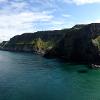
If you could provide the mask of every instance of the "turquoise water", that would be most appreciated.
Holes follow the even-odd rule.
[[[34,55],[30,53],[17,53],[4,51],[0,51],[0,100],[100,100],[100,70],[96,70],[88,69],[86,65],[77,65],[65,63],[60,61],[56,59],[47,59],[42,57],[38,55]],[[81,73],[80,69],[81,70],[86,70],[86,72],[85,73]]]

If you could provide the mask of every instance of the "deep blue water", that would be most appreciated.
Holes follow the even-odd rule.
[[[40,56],[29,53],[19,53],[3,51],[0,51],[0,100],[100,100],[100,70],[98,70],[88,69],[86,65],[76,65],[62,62],[56,59],[47,59]],[[84,73],[80,73],[79,70],[85,70],[88,72]]]

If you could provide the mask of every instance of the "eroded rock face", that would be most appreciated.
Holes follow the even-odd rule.
[[[33,33],[23,33],[25,34],[15,36],[12,38],[6,43],[5,42],[1,43],[1,47],[0,47],[2,50],[15,51],[20,51],[31,52],[35,52],[40,54],[44,54],[46,50],[47,50],[53,47],[56,43],[58,41],[63,37],[64,34],[65,33],[57,30],[53,30],[55,31],[41,31]]]
[[[95,44],[94,46],[93,39],[96,39],[100,34],[100,24],[98,23],[92,23],[94,24],[83,25],[79,25],[75,26],[67,31],[66,30],[66,34],[65,36],[58,44],[58,45],[51,50],[46,53],[45,56],[49,57],[47,56],[51,55],[49,56],[55,56],[60,57],[66,59],[66,61],[82,62],[84,62],[85,64],[85,62],[89,63],[98,62],[100,61],[100,55],[99,57],[100,49],[99,50]],[[100,43],[97,44],[100,45]]]
[[[18,51],[35,52],[41,54],[42,54],[46,57],[57,57],[65,59],[67,61],[77,62],[92,63],[100,63],[100,23],[94,23],[86,25],[80,24],[82,25],[76,25],[73,27],[69,29],[58,30],[54,31],[44,31],[32,33],[27,33],[20,35],[18,35],[10,39],[10,41],[1,43],[0,48],[4,50],[14,51]]]

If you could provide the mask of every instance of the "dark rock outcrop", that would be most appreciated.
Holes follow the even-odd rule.
[[[31,52],[35,52],[40,54],[44,54],[46,50],[47,50],[53,47],[64,35],[64,33],[57,30],[53,30],[55,31],[41,31],[33,33],[23,33],[25,34],[15,36],[9,40],[6,44],[3,42],[1,43],[1,47],[0,47],[2,50],[15,51],[20,51]]]
[[[32,33],[27,33],[20,35],[18,35],[10,39],[10,41],[1,43],[0,48],[3,50],[16,51],[20,51],[35,52],[41,54],[42,54],[46,57],[57,57],[65,59],[66,61],[87,63],[100,63],[100,23],[93,23],[91,24],[83,25],[85,24],[77,25],[69,29],[58,30],[52,31],[43,31]]]
[[[76,62],[89,63],[100,63],[100,48],[97,47],[97,44],[99,47],[100,43],[98,42],[100,39],[97,41],[96,40],[99,35],[100,37],[100,24],[98,23],[91,23],[93,24],[83,25],[77,25],[66,31],[66,35],[65,36],[56,46],[56,47],[53,48],[44,55],[47,57],[51,56],[52,57],[54,56],[62,58],[68,61]]]

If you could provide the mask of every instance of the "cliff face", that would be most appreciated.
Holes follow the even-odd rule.
[[[66,34],[64,38],[52,49],[48,51],[45,55],[46,57],[53,56],[60,57],[66,59],[67,61],[78,62],[91,63],[95,62],[93,63],[99,63],[100,59],[100,24],[98,23],[92,23],[94,24],[82,25],[76,25],[70,29],[68,30],[70,31],[66,31]]]
[[[56,30],[54,31],[43,31],[32,33],[23,33],[25,34],[15,36],[8,41],[7,43],[3,42],[1,44],[1,48],[2,50],[15,51],[21,51],[32,52],[36,52],[42,54],[44,54],[46,50],[53,48],[53,47],[64,35],[64,33]]]
[[[83,25],[76,25],[73,27],[69,29],[58,30],[54,31],[47,31],[41,32],[43,31],[32,33],[27,33],[20,35],[14,37],[9,40],[11,41],[1,43],[0,47],[4,50],[15,51],[20,51],[35,52],[41,54],[42,54],[46,57],[57,57],[65,59],[67,61],[77,62],[92,63],[100,63],[100,23],[91,23],[93,24]]]

